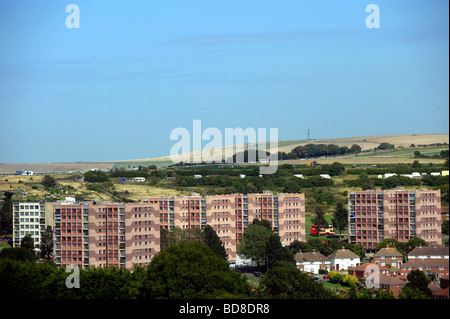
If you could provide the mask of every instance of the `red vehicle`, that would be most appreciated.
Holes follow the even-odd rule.
[[[332,226],[333,225],[329,225],[328,227],[323,227],[321,228],[317,225],[311,225],[311,234],[314,235],[335,235],[335,232]]]

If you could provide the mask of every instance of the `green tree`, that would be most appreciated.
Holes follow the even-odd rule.
[[[256,224],[252,224],[245,230],[242,239],[241,243],[238,247],[238,252],[246,258],[251,259],[256,263],[258,267],[265,264],[267,256],[266,252],[267,250],[267,243],[273,232],[266,227],[262,225]]]
[[[205,245],[197,242],[181,242],[167,248],[154,256],[151,263],[148,267],[145,275],[142,279],[143,281],[135,291],[138,298],[155,298],[188,299],[235,298],[248,297],[250,294],[250,286],[247,282],[246,278],[230,269],[228,263]]]
[[[448,236],[449,234],[449,219],[448,219],[442,222],[442,232],[443,234]]]
[[[84,180],[87,182],[105,182],[108,180],[108,176],[106,173],[99,171],[89,171],[84,174]],[[142,173],[141,173],[139,174],[144,174]]]
[[[323,206],[317,206],[314,210],[315,217],[311,220],[314,225],[318,225],[320,227],[327,227],[328,225],[328,223],[326,219],[325,218],[325,210]]]
[[[308,251],[308,244],[307,242],[303,242],[296,240],[294,240],[289,246],[290,249],[293,253],[294,254],[298,253],[299,251],[306,252]]]
[[[174,243],[173,241],[172,243],[173,238],[171,232],[163,227],[161,225],[160,228],[160,249],[161,251],[165,249]]]
[[[160,226],[161,237],[160,244],[161,251],[168,247],[174,244],[184,241],[194,241],[203,242],[203,235],[201,229],[196,227],[189,228],[183,229],[176,227],[171,231],[167,230]]]
[[[261,280],[259,290],[260,295],[264,298],[285,299],[330,299],[335,296],[329,291],[323,288],[321,284],[315,282],[310,276],[303,272],[302,272],[293,265],[292,266],[288,264],[283,266],[275,266],[268,271]]]
[[[13,193],[8,191],[4,193],[4,199],[3,205],[0,209],[0,234],[6,234],[11,235],[13,232],[13,208],[12,199]]]
[[[54,299],[58,298],[69,299],[125,299],[133,296],[130,294],[132,285],[136,283],[136,275],[125,269],[117,269],[112,267],[106,268],[91,268],[87,270],[80,269],[80,289],[67,289],[66,283],[67,274],[63,266],[59,270],[53,262],[49,261],[42,263],[20,261],[9,259],[0,259],[0,294],[9,298],[18,299]]]
[[[430,297],[425,293],[418,288],[407,287],[405,286],[404,290],[403,288],[399,296],[399,299],[430,299]]]
[[[57,184],[56,180],[53,176],[47,175],[45,175],[42,180],[41,183],[41,184],[47,188],[51,188],[56,186]]]
[[[419,270],[412,270],[407,276],[407,281],[408,281],[405,287],[406,288],[410,288],[414,290],[417,289],[425,295],[425,296],[430,297],[432,293],[428,286],[431,281],[430,280],[426,275],[425,273]]]
[[[290,179],[286,182],[284,189],[283,190],[284,193],[298,193],[300,189],[300,187],[296,180]]]
[[[271,268],[279,263],[284,261],[289,262],[295,265],[295,261],[292,253],[288,247],[284,247],[282,246],[280,238],[278,234],[272,234],[269,238],[267,242],[266,250],[267,258],[267,268]]]
[[[30,234],[26,234],[22,239],[20,243],[20,247],[28,250],[34,254],[35,254],[35,245],[34,240]]]
[[[52,228],[51,226],[47,226],[46,230],[42,233],[41,237],[40,252],[41,258],[47,259],[51,259],[53,255],[53,233]]]
[[[357,297],[357,299],[395,299],[395,297],[391,291],[382,289],[373,290],[368,288],[362,288],[356,293]]]
[[[382,150],[387,150],[394,149],[395,147],[395,145],[385,142],[382,143],[376,148]]]
[[[227,260],[228,255],[225,248],[224,244],[220,239],[216,232],[210,225],[206,225],[206,226],[203,232],[203,238],[202,242],[210,248],[217,254],[226,260]]]
[[[358,144],[354,144],[350,147],[349,152],[352,153],[360,153],[362,149],[361,146],[358,145]]]
[[[341,233],[347,229],[348,225],[348,211],[346,210],[342,202],[337,202],[337,207],[332,220],[333,227],[338,231],[339,231],[339,236],[341,239]]]
[[[406,255],[410,253],[414,248],[421,246],[425,247],[428,246],[428,243],[424,240],[420,238],[416,237],[414,237],[404,244],[405,252]]]
[[[365,247],[360,244],[348,244],[347,243],[346,248],[351,250],[352,252],[356,254],[362,258],[366,257],[365,256]]]
[[[269,222],[268,220],[255,218],[252,223],[252,225],[259,225],[263,226],[269,230],[272,231],[272,228],[270,220]]]
[[[336,176],[344,173],[345,172],[345,168],[343,164],[338,162],[333,162],[335,163],[332,163],[330,168],[329,171],[330,176]]]
[[[113,267],[102,268],[98,267],[93,267],[88,270],[80,270],[80,289],[75,289],[74,293],[76,293],[77,297],[84,299],[125,299],[130,298],[130,290],[133,283],[133,276],[129,270],[122,268],[118,269]]]
[[[35,261],[35,257],[33,253],[31,253],[28,249],[22,248],[5,248],[0,251],[0,260],[3,259],[10,259],[20,261]]]

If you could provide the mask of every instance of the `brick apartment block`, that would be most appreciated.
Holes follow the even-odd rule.
[[[245,230],[255,218],[270,220],[273,229],[280,237],[283,244],[288,245],[294,240],[305,241],[305,201],[304,194],[234,194],[230,195],[165,197],[143,198],[140,203],[111,203],[97,202],[75,203],[54,203],[55,233],[55,261],[58,266],[72,264],[78,264],[85,268],[91,266],[111,266],[132,269],[134,264],[144,266],[148,264],[153,256],[160,251],[160,227],[172,231],[176,226],[182,229],[193,228],[203,229],[207,224],[213,227],[224,244],[228,254],[228,260],[231,264],[236,261],[237,246]]]
[[[349,221],[349,226],[350,242],[363,245],[367,251],[374,251],[378,242],[386,238],[393,238],[401,242],[406,242],[410,239],[416,237],[423,238],[430,246],[438,246],[442,245],[441,223],[441,197],[440,190],[392,190],[376,191],[370,190],[368,191],[352,191],[348,193]]]
[[[106,267],[108,266],[133,268],[133,264],[144,265],[148,263],[153,255],[159,252],[160,241],[159,214],[154,205],[139,203],[128,204],[118,203],[94,203],[54,204],[55,226],[55,261],[58,266],[72,264],[77,264],[85,268],[92,266]]]

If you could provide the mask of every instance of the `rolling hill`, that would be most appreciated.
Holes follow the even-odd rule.
[[[350,146],[354,144],[358,144],[365,150],[376,148],[380,143],[386,142],[394,145],[398,148],[409,148],[412,143],[417,146],[424,145],[430,145],[438,143],[448,145],[438,147],[430,151],[432,153],[433,151],[437,152],[441,149],[448,149],[449,139],[449,134],[409,134],[405,135],[393,135],[356,137],[325,139],[296,140],[280,141],[278,151],[287,153],[298,146],[311,143],[316,144],[335,144],[339,146]],[[65,172],[69,170],[79,171],[97,168],[101,170],[109,170],[114,168],[137,169],[139,165],[145,166],[152,165],[159,167],[163,167],[172,164],[169,156],[152,158],[134,159],[119,161],[89,162],[65,163],[0,163],[0,174],[12,174],[19,170],[25,171],[26,170],[43,173],[50,173]],[[388,162],[393,163],[411,163],[415,159],[411,156],[413,152],[411,150],[398,153],[385,154],[381,157],[371,156],[367,157],[363,156],[355,157],[341,157],[322,159],[323,163],[338,161],[344,164],[376,164]],[[443,159],[422,158],[418,160],[422,163],[442,163]],[[300,163],[300,160],[292,160],[285,163]],[[224,150],[232,146],[221,148]],[[418,151],[423,150],[419,146]]]

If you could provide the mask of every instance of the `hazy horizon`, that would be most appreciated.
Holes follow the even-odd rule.
[[[180,126],[192,131],[192,120],[201,120],[203,128],[213,127],[223,131],[227,128],[278,128],[279,140],[306,140],[308,128],[313,139],[409,134],[449,134],[449,80],[448,1],[373,1],[380,7],[380,28],[366,28],[367,3],[355,0],[340,2],[325,0],[313,2],[290,0],[281,2],[267,1],[209,1],[205,0],[143,1],[123,2],[74,0],[80,11],[80,28],[66,28],[67,3],[56,0],[16,1],[0,1],[0,115],[0,163],[86,162],[137,159],[167,156],[175,142],[169,139],[172,130]]]

